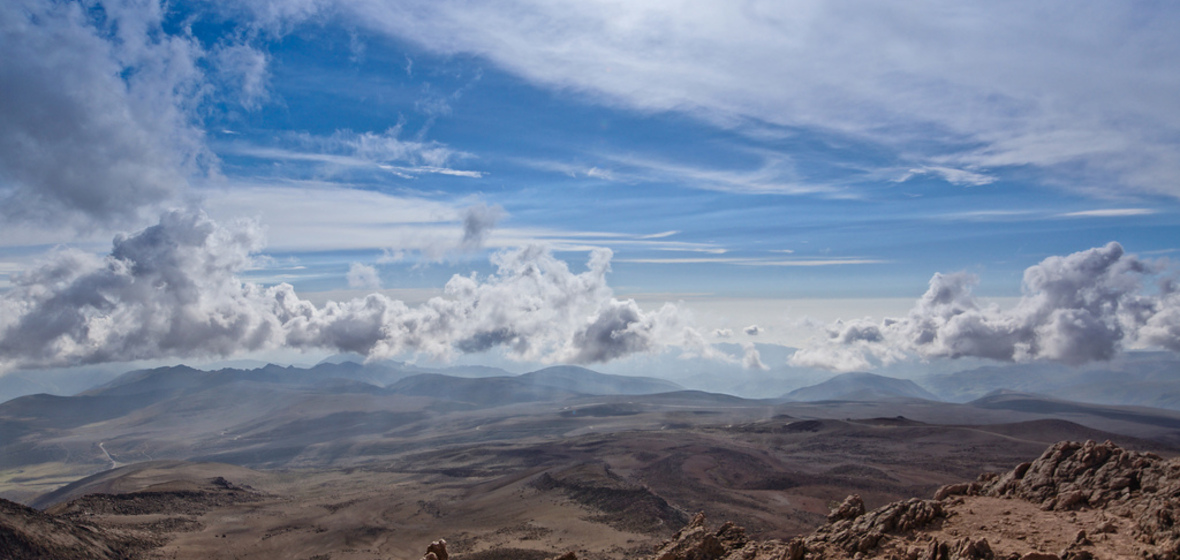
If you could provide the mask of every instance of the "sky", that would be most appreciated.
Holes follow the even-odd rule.
[[[666,351],[765,369],[753,342],[798,346],[791,364],[851,371],[913,360],[961,358],[1081,364],[1136,349],[1180,350],[1180,299],[1174,286],[1180,238],[1180,56],[1180,7],[1168,2],[971,2],[669,1],[245,0],[229,2],[11,0],[0,12],[0,371],[159,359],[203,360],[282,352],[444,359],[491,350],[525,362],[598,364]],[[716,349],[722,341],[745,349],[737,354]]]

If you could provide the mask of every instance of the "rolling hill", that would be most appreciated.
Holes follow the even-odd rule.
[[[876,401],[906,399],[917,399],[937,401],[938,397],[927,391],[912,381],[887,377],[870,373],[853,372],[838,375],[824,382],[792,391],[783,396],[784,401]]]

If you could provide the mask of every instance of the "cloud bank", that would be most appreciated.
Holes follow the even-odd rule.
[[[288,283],[265,287],[238,278],[264,244],[259,226],[247,220],[222,227],[197,210],[165,213],[156,225],[130,235],[118,235],[109,254],[101,258],[74,250],[59,251],[38,267],[13,277],[14,288],[0,297],[0,370],[172,357],[228,356],[240,352],[280,347],[356,352],[377,359],[415,352],[445,359],[457,352],[478,352],[502,346],[510,357],[528,361],[589,363],[603,362],[673,344],[691,346],[703,339],[675,305],[667,304],[655,311],[644,311],[632,300],[616,300],[606,280],[612,254],[607,250],[592,251],[586,270],[576,274],[544,248],[536,246],[496,253],[491,259],[498,271],[487,277],[455,275],[445,286],[445,295],[414,307],[378,293],[318,307],[300,297]],[[358,280],[371,281],[368,271],[357,269]]]
[[[9,221],[62,223],[63,218],[81,225],[116,224],[173,199],[191,174],[213,157],[205,147],[203,131],[193,123],[192,112],[202,95],[203,76],[196,63],[204,54],[200,45],[190,37],[162,32],[163,8],[151,2],[39,2],[35,0],[12,0],[0,6],[0,115],[0,217]]]
[[[1074,365],[1110,359],[1123,348],[1162,348],[1180,352],[1180,290],[1171,278],[1162,279],[1155,289],[1148,289],[1148,281],[1166,274],[1164,262],[1147,260],[1126,253],[1121,245],[1113,243],[1064,256],[1050,257],[1024,271],[1022,297],[1012,309],[981,305],[971,292],[979,279],[968,273],[935,274],[928,289],[906,316],[877,322],[865,319],[837,323],[829,327],[825,339],[798,351],[791,359],[793,365],[845,370],[869,369],[875,363],[889,363],[915,356],[922,358],[980,357],[1003,361],[1050,360]]]

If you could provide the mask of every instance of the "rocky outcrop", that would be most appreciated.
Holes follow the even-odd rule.
[[[839,506],[830,512],[827,518],[829,522],[834,522],[842,520],[854,519],[864,514],[866,510],[863,501],[859,495],[854,494],[847,497]]]
[[[917,546],[911,547],[905,556],[905,560],[993,560],[995,556],[987,540],[982,538],[978,539],[973,539],[969,537],[964,537],[951,542],[941,542],[937,539],[932,539],[924,546]]]
[[[28,560],[52,558],[67,558],[83,560],[117,560],[133,558],[138,551],[138,547],[99,528],[62,519],[4,499],[0,499],[0,557],[9,560]]]
[[[888,535],[905,534],[924,527],[945,516],[940,501],[913,499],[892,503],[867,513],[849,517],[840,517],[840,513],[849,500],[860,502],[859,496],[852,496],[829,516],[832,521],[816,530],[813,534],[803,539],[804,548],[810,551],[820,551],[835,547],[843,550],[850,554],[871,552]],[[863,502],[860,507],[860,511],[864,511]]]
[[[448,560],[449,555],[446,549],[446,540],[440,539],[428,545],[427,550],[422,559],[423,560]]]
[[[1095,556],[1085,548],[1092,543],[1086,531],[1079,531],[1072,543],[1057,555],[1034,550],[998,556],[987,539],[971,534],[949,538],[936,530],[948,519],[948,507],[962,503],[963,497],[977,496],[1028,501],[1049,512],[1101,507],[1106,512],[1133,521],[1135,538],[1153,548],[1140,549],[1136,556],[1161,560],[1180,560],[1180,459],[1167,461],[1154,454],[1128,451],[1110,442],[1061,442],[1050,447],[1036,461],[1022,464],[1005,474],[984,474],[976,481],[943,486],[932,500],[913,499],[897,502],[866,512],[862,498],[851,495],[829,513],[828,522],[809,535],[785,541],[752,542],[741,528],[727,523],[715,531],[708,530],[702,513],[656,551],[651,560],[811,560],[876,557],[905,560],[1090,560]],[[1115,531],[1112,522],[1095,526],[1089,535],[1101,535]]]
[[[446,540],[440,539],[427,546],[426,553],[423,555],[422,560],[448,560],[450,556],[446,548]],[[568,552],[564,553],[549,560],[577,560],[577,555],[573,552]],[[496,552],[503,553],[502,550]]]
[[[817,559],[856,555],[871,552],[889,535],[906,534],[933,522],[943,516],[941,504],[935,501],[915,499],[891,504],[866,513],[863,501],[856,495],[850,496],[829,514],[830,522],[807,537],[781,541],[752,542],[743,529],[731,523],[726,523],[714,531],[708,531],[704,514],[699,512],[689,524],[658,548],[651,560],[788,560]],[[983,556],[954,556],[953,558],[986,558]],[[930,560],[942,560],[950,557],[938,556]]]
[[[715,531],[707,531],[705,514],[699,512],[691,520],[689,524],[676,533],[672,538],[659,547],[653,556],[655,560],[714,560],[728,557],[736,551],[741,551],[749,542],[743,528],[727,522]]]
[[[1144,497],[1158,493],[1161,483],[1170,480],[1164,462],[1158,455],[1125,450],[1108,441],[1103,443],[1089,442],[1061,442],[1052,446],[1039,458],[1031,463],[1026,463],[1001,476],[983,476],[979,482],[983,483],[978,492],[993,496],[1016,497],[1041,505],[1048,510],[1068,510],[1083,507],[1101,507],[1109,503]],[[1173,475],[1171,482],[1176,485],[1180,480]]]
[[[1134,535],[1143,543],[1160,547],[1159,555],[1173,559],[1180,558],[1180,459],[1166,461],[1157,455],[1126,450],[1108,441],[1102,443],[1061,442],[1052,446],[1033,462],[1022,464],[1004,475],[982,475],[977,484],[976,493],[990,496],[1020,498],[1040,505],[1045,510],[1072,510],[1082,508],[1104,508],[1115,515],[1131,519],[1134,523]]]
[[[1110,543],[1108,536],[1128,527],[1142,547],[1128,542],[1101,557],[1136,557],[1152,560],[1180,560],[1180,458],[1167,461],[1154,454],[1127,451],[1110,442],[1061,442],[1050,447],[1035,461],[1022,464],[1005,474],[982,474],[977,481],[943,486],[931,500],[913,499],[895,502],[868,512],[861,497],[852,494],[830,512],[827,523],[810,534],[788,540],[751,541],[742,528],[728,522],[711,531],[702,512],[695,515],[688,524],[646,558],[653,560],[858,560],[873,558],[896,560],[1094,560],[1096,542]],[[1021,520],[1006,518],[1010,513],[1007,500],[1021,501],[1022,515],[1041,514],[1040,527],[1021,526]],[[956,516],[973,515],[972,506],[993,508],[986,519],[955,525]],[[1096,510],[1085,530],[1063,522],[1086,516],[1084,510]],[[1044,552],[1044,531],[1057,535],[1055,553]],[[989,529],[995,541],[975,532]],[[1073,527],[1072,532],[1064,533],[1062,527]],[[570,554],[560,560],[577,560]]]

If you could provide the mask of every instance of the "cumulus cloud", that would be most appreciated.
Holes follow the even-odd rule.
[[[763,329],[757,325],[751,325],[744,328],[743,331],[746,334],[750,336],[756,336],[760,334],[763,330]]]
[[[219,46],[211,55],[219,77],[230,85],[228,89],[236,93],[236,101],[247,109],[255,110],[269,97],[268,82],[270,77],[268,68],[269,60],[265,53],[249,45],[237,43]]]
[[[753,343],[742,343],[743,355],[742,363],[745,368],[764,371],[770,369],[761,360],[760,354]]]
[[[715,329],[713,333],[714,337],[719,338],[728,338],[732,337],[733,333],[732,329]]]
[[[498,205],[489,206],[481,203],[469,207],[465,210],[463,220],[463,234],[460,244],[460,249],[467,252],[476,251],[483,248],[484,243],[497,223],[505,214],[504,210]]]
[[[971,292],[979,279],[967,273],[934,274],[928,289],[906,316],[877,322],[866,319],[839,322],[829,327],[825,339],[800,350],[792,357],[792,364],[843,370],[865,369],[876,363],[888,363],[914,356],[925,358],[980,357],[1003,361],[1051,360],[1075,365],[1093,361],[1108,360],[1124,348],[1165,348],[1180,352],[1180,298],[1171,282],[1164,281],[1157,290],[1148,290],[1148,281],[1165,272],[1164,264],[1127,254],[1121,245],[1113,243],[1065,256],[1050,257],[1024,271],[1023,295],[1012,309],[982,305]]]
[[[502,346],[510,356],[527,361],[593,363],[659,349],[668,345],[703,346],[703,339],[677,307],[671,304],[646,312],[632,300],[616,300],[606,280],[612,254],[607,250],[592,251],[586,271],[576,274],[544,248],[535,246],[497,253],[491,258],[497,272],[486,277],[456,275],[445,285],[445,295],[413,307],[378,293],[352,300],[315,305],[301,298],[289,284],[266,287],[239,278],[263,245],[261,229],[250,221],[221,226],[198,211],[175,211],[164,215],[158,224],[134,234],[116,237],[111,253],[101,258],[70,250],[58,252],[41,265],[13,277],[13,288],[0,297],[0,369],[43,367],[167,357],[228,356],[238,352],[279,347],[332,349],[380,358],[415,352],[442,358]]]
[[[349,287],[356,289],[379,289],[381,285],[380,277],[376,268],[372,266],[353,262],[346,276]]]
[[[15,0],[0,4],[0,114],[0,211],[6,219],[23,222],[48,221],[60,224],[64,218],[87,223],[111,224],[139,216],[142,211],[173,199],[188,177],[212,157],[204,146],[203,133],[190,116],[201,94],[203,76],[196,64],[204,52],[193,38],[162,33],[163,10],[153,2],[98,1],[86,3]]]

